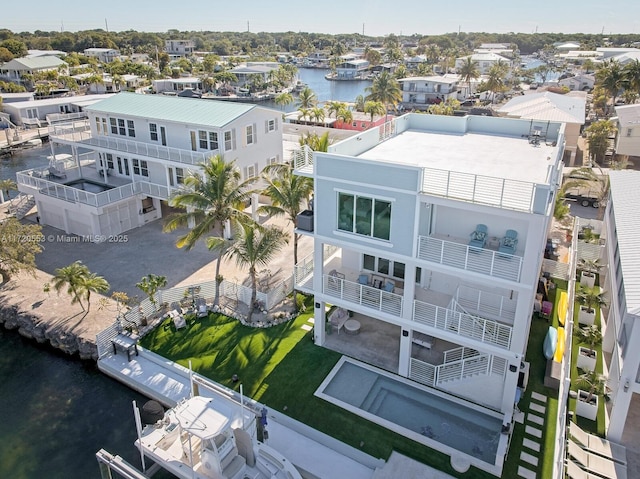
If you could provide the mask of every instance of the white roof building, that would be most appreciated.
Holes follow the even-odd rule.
[[[617,154],[635,156],[640,156],[640,104],[634,104],[630,105],[624,105],[615,107],[617,122],[617,133],[615,150]]]
[[[480,74],[487,74],[493,65],[500,62],[510,66],[512,65],[512,60],[504,56],[491,52],[485,53],[476,53],[463,57],[457,58],[455,62],[455,68],[458,69],[463,65],[465,60],[470,57],[473,61],[477,63]]]

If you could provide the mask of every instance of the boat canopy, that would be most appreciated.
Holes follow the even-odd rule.
[[[231,426],[229,418],[215,409],[219,404],[213,405],[214,399],[197,396],[187,400],[185,403],[176,408],[175,413],[177,419],[182,429],[192,435],[204,440],[212,438],[219,434]]]

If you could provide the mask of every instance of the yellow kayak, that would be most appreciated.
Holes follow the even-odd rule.
[[[568,296],[566,291],[562,291],[559,298],[558,303],[557,310],[556,308],[559,323],[564,326],[568,308]]]
[[[557,344],[553,358],[554,362],[562,362],[562,360],[565,348],[565,331],[563,327],[559,327],[557,330]]]

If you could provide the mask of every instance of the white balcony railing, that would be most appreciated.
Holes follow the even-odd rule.
[[[300,149],[294,150],[292,153],[292,158],[295,172],[312,173],[314,172],[313,151],[304,144]]]
[[[512,281],[519,281],[522,267],[522,258],[516,255],[512,255],[487,249],[472,248],[465,244],[448,241],[429,236],[420,236],[417,257],[422,260],[428,261],[456,268],[483,274]]]
[[[313,287],[314,258],[314,257],[313,252],[294,265],[294,288],[304,290],[308,290],[312,291]]]
[[[509,350],[512,334],[512,327],[487,319],[420,301],[414,299],[412,320],[430,327],[484,343],[493,345]]]
[[[68,124],[52,125],[49,129],[50,137],[57,142],[68,144],[82,144],[133,155],[193,165],[203,162],[217,152],[213,151],[201,153],[175,148],[134,141],[114,136],[93,136],[90,127],[89,120]]]
[[[476,203],[527,212],[536,212],[540,213],[545,211],[537,211],[546,208],[546,200],[539,205],[535,204],[536,196],[539,189],[546,199],[550,187],[529,182],[479,175],[469,173],[430,168],[423,168],[423,178],[422,193]]]
[[[402,316],[403,297],[396,294],[329,275],[323,275],[323,292],[328,295],[346,301],[395,316]]]
[[[457,303],[467,310],[474,311],[483,316],[493,317],[497,317],[506,322],[514,322],[517,300],[498,294],[480,290],[466,285],[460,285],[457,290],[455,296]]]
[[[445,383],[462,380],[471,377],[483,375],[494,375],[505,376],[507,362],[502,358],[495,356],[484,354],[478,354],[472,356],[438,365],[433,365],[414,358],[410,358],[410,365],[409,378],[413,380],[432,387],[444,387]]]

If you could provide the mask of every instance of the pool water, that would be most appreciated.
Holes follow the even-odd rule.
[[[350,361],[339,363],[332,378],[318,390],[323,394],[435,441],[491,464],[495,464],[502,427],[501,417],[486,414],[476,409],[435,394],[380,373],[369,367],[364,367]]]
[[[113,186],[84,179],[78,179],[65,184],[67,186],[93,193],[100,193],[108,190],[114,188]]]

